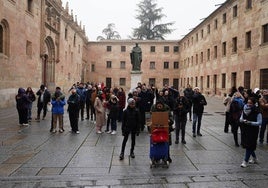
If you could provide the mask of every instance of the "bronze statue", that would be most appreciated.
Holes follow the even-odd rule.
[[[131,53],[130,54],[131,61],[132,67],[132,71],[139,71],[141,70],[142,54],[141,48],[137,45],[139,44],[137,42],[135,48],[134,46]]]

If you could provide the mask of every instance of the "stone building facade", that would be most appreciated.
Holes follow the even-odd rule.
[[[203,93],[220,96],[229,92],[229,88],[242,85],[246,88],[268,88],[268,0],[228,0],[199,24],[181,40],[167,41],[151,41],[120,40],[92,42],[87,39],[84,28],[78,23],[77,19],[69,9],[68,2],[63,8],[61,0],[0,0],[0,108],[15,105],[14,97],[19,87],[26,87],[30,86],[36,91],[43,82],[52,92],[56,86],[60,86],[65,93],[74,82],[103,82],[108,86],[119,86],[129,91],[131,80],[131,73],[130,52],[137,42],[142,49],[143,57],[141,68],[141,82],[148,84],[153,84],[160,88],[165,84],[172,85],[176,88],[183,89],[188,84],[200,87]]]
[[[181,50],[180,53],[180,64],[181,66],[179,78],[182,87],[189,83],[193,86],[201,87],[202,91],[208,94],[221,95],[225,93],[229,93],[229,89],[233,86],[243,86],[247,89],[262,88],[268,88],[268,0],[255,1],[251,0],[238,0],[232,1],[228,0],[223,4],[200,24],[197,26],[180,41]]]
[[[27,88],[29,85],[36,91],[43,82],[50,90],[54,90],[56,85],[66,89],[70,87],[71,83],[81,80],[82,71],[87,60],[87,39],[85,33],[85,29],[78,24],[72,13],[70,15],[68,4],[63,9],[61,0],[43,0],[39,1],[31,0],[0,0],[0,78],[0,107],[4,107],[14,105],[14,97],[19,87]]]

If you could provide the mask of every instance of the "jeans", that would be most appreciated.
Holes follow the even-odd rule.
[[[262,124],[260,130],[260,132],[259,141],[262,142],[264,141],[264,135],[268,122],[268,118],[262,118]],[[267,133],[267,139],[266,137],[267,140],[266,140],[268,144],[268,132]]]
[[[178,115],[174,115],[175,117],[175,129],[176,141],[178,141],[179,139],[180,130],[181,130],[181,134],[182,138],[181,140],[184,141],[185,139],[185,130],[187,119],[187,114],[186,117],[179,117]]]
[[[253,156],[251,157],[256,158],[256,155],[254,150],[252,150],[246,149],[245,158],[244,159],[247,163],[249,160],[250,156]]]
[[[200,133],[201,123],[203,113],[193,113],[193,120],[192,129],[192,133],[194,133],[195,135],[196,131],[198,132],[196,133]],[[196,129],[196,122],[197,123],[197,131]]]

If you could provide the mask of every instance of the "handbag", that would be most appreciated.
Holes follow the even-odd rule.
[[[49,102],[47,105],[47,111],[50,112],[52,111],[52,106]]]

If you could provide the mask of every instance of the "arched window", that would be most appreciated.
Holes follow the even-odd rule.
[[[0,23],[0,53],[4,54],[8,56],[9,54],[9,49],[10,37],[8,23],[6,20],[2,20]]]

